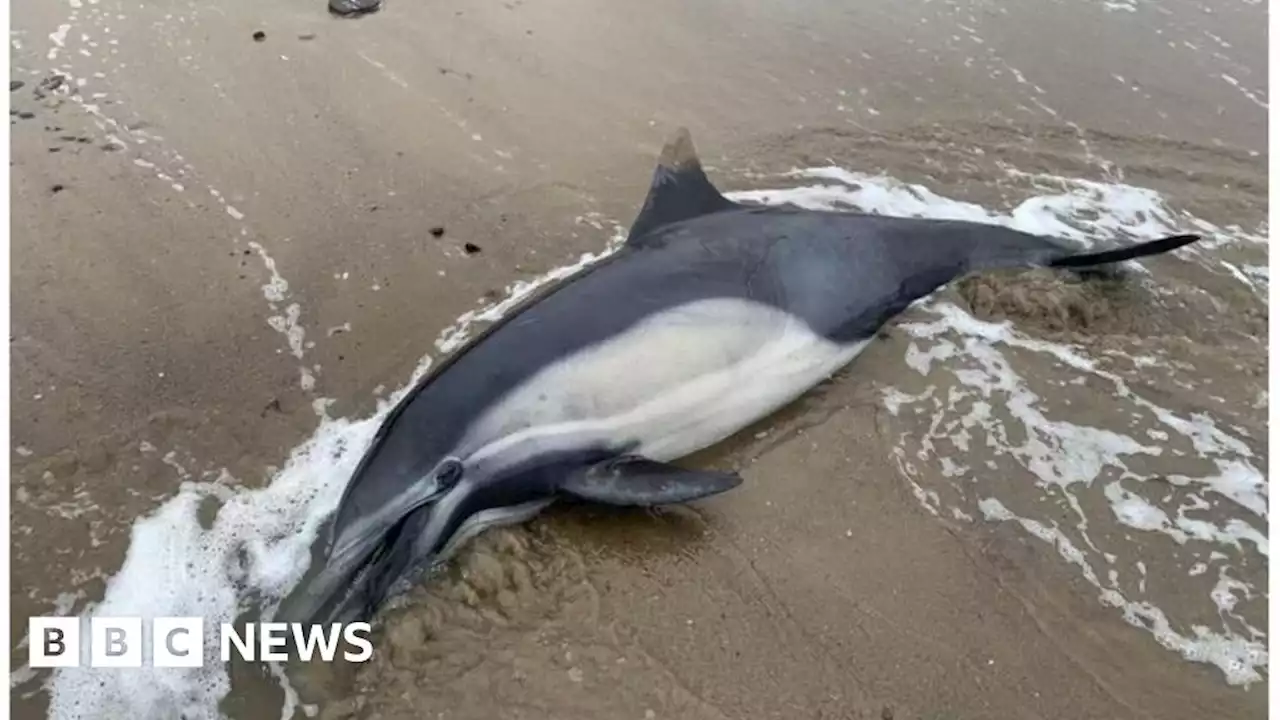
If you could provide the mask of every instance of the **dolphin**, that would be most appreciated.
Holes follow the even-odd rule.
[[[1001,268],[1089,268],[1169,251],[1199,240],[1196,235],[1179,235],[1108,250],[1086,251],[1074,243],[989,224],[739,204],[729,200],[707,179],[687,130],[681,128],[664,147],[642,207],[621,249],[564,281],[489,328],[423,378],[388,414],[346,488],[332,519],[324,555],[282,605],[279,613],[301,622],[369,621],[384,601],[408,588],[485,528],[529,520],[561,497],[616,506],[655,506],[693,501],[730,490],[743,481],[736,473],[678,466],[672,462],[717,443],[789,404],[856,358],[883,325],[914,302],[966,273]]]

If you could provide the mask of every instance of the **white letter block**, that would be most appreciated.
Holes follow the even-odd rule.
[[[135,617],[93,617],[91,620],[90,667],[142,667],[142,619]]]
[[[170,667],[185,668],[202,667],[204,663],[204,619],[200,617],[164,617],[154,619],[152,627],[153,663],[154,667]]]
[[[80,662],[80,650],[79,637],[81,621],[79,617],[31,617],[28,624],[29,630],[29,667],[37,668],[79,667]]]

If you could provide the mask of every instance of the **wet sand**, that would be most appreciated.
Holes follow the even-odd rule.
[[[1029,193],[1002,168],[1147,186],[1212,224],[1255,229],[1266,214],[1265,8],[1242,2],[875,3],[850,10],[820,3],[699,4],[398,2],[361,21],[333,21],[316,2],[129,5],[90,1],[14,5],[12,129],[13,639],[24,637],[28,615],[83,610],[121,563],[134,519],[155,509],[185,480],[222,476],[234,486],[260,486],[317,424],[317,401],[334,417],[367,416],[379,396],[401,386],[447,325],[510,285],[599,250],[641,203],[658,148],[674,125],[688,124],[715,181],[729,191],[782,186],[770,173],[830,164],[922,183],[944,196],[1007,208]],[[746,486],[722,498],[654,515],[571,507],[476,542],[444,577],[384,616],[374,663],[328,682],[299,677],[327,717],[556,718],[1142,718],[1263,717],[1267,682],[1230,687],[1215,666],[1185,661],[1121,617],[1059,552],[1015,523],[984,521],[976,505],[993,495],[1024,516],[1048,494],[1017,456],[923,448],[934,416],[904,403],[891,413],[885,390],[943,395],[964,383],[940,369],[921,375],[906,359],[926,342],[898,324],[848,370],[788,412],[700,460],[744,469]],[[1220,267],[1165,257],[1147,264],[1166,293],[1023,275],[968,281],[944,296],[984,320],[1010,319],[1025,337],[1078,344],[1160,407],[1233,427],[1265,474],[1265,300]],[[1089,537],[1126,547],[1126,597],[1149,597],[1181,622],[1200,622],[1216,574],[1187,576],[1201,548],[1102,522]],[[1040,351],[1022,349],[1009,360],[1062,419],[1129,433],[1114,383],[1095,374],[1079,386]],[[1166,456],[1129,465],[1141,477],[1204,475],[1201,447],[1175,433]],[[279,717],[271,682],[239,680],[225,708],[237,718]],[[42,675],[17,674],[13,691],[19,718],[43,715]],[[1267,559],[1243,543],[1231,571],[1263,592]],[[1109,517],[1100,485],[1078,495],[1095,524]],[[1220,248],[1235,265],[1266,264],[1262,248]],[[958,490],[940,457],[983,469]],[[1255,628],[1268,627],[1262,601],[1237,608]],[[1173,363],[1153,371],[1124,358],[1149,356]],[[1231,507],[1207,510],[1222,525]]]

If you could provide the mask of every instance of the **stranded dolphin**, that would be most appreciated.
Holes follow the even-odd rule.
[[[623,247],[488,329],[420,382],[389,414],[355,472],[332,519],[327,554],[281,608],[292,620],[315,622],[369,620],[380,605],[485,528],[527,520],[562,496],[625,507],[687,502],[729,490],[742,482],[735,474],[678,467],[670,462],[715,444],[788,404],[853,360],[882,326],[914,302],[967,272],[1014,267],[1090,267],[1165,252],[1200,239],[1187,234],[1099,252],[1083,252],[1071,243],[986,224],[734,204],[717,191],[704,174],[687,131],[681,130],[664,149],[646,199]]]

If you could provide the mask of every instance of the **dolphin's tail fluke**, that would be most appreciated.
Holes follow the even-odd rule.
[[[1201,240],[1199,235],[1188,234],[1171,236],[1116,249],[1080,254],[1075,254],[1053,260],[1048,263],[1049,267],[1062,268],[1082,268],[1121,262],[1142,257],[1168,252]]]

